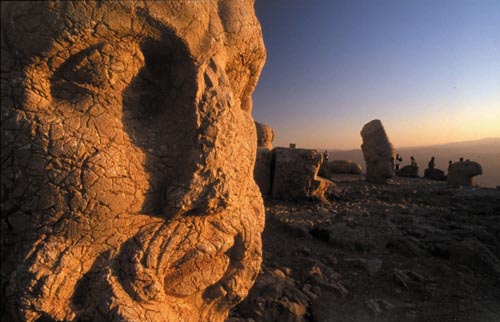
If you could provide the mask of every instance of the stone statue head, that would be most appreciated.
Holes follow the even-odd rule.
[[[230,309],[246,295],[260,269],[264,211],[259,191],[252,177],[256,150],[256,131],[251,115],[251,96],[266,57],[260,27],[253,10],[253,1],[203,1],[79,2],[2,2],[1,69],[2,75],[1,122],[2,292],[2,314],[21,321],[53,320],[186,321],[222,320]]]
[[[476,185],[474,176],[482,175],[482,168],[480,164],[476,162],[468,160],[468,161],[455,162],[449,166],[447,182],[451,185],[456,186],[464,185],[465,186],[472,186]]]

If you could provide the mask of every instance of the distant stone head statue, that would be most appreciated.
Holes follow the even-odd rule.
[[[472,186],[476,185],[474,176],[482,175],[482,168],[480,164],[476,162],[468,160],[467,161],[457,162],[451,164],[448,170],[447,183],[452,186]]]
[[[272,127],[266,124],[255,122],[256,129],[257,133],[257,146],[260,147],[264,147],[270,150],[273,148],[272,144],[275,135],[273,130]]]
[[[387,179],[394,177],[394,169],[395,155],[393,147],[380,120],[373,120],[363,126],[361,133],[363,141],[361,147],[366,164],[366,180],[375,183],[386,183]]]
[[[252,94],[265,59],[265,53],[260,26],[254,14],[253,1],[202,1],[80,2],[2,2],[2,96],[1,119],[2,295],[2,315],[6,320],[39,321],[223,321],[230,309],[246,295],[260,269],[261,257],[261,233],[264,222],[263,202],[252,176],[256,150],[256,130],[251,116]]]

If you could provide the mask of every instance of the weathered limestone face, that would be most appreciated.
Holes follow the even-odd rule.
[[[265,54],[260,27],[253,10],[253,1],[201,1],[99,2],[2,2],[1,69],[2,73],[1,130],[2,166],[1,170],[2,248],[2,316],[9,320],[34,321],[38,319],[108,321],[221,321],[230,309],[246,295],[259,270],[261,261],[261,233],[264,223],[264,211],[261,196],[253,178],[257,137],[251,114],[251,96],[265,59]]]
[[[272,187],[272,197],[286,200],[291,199],[316,198],[314,199],[325,200],[328,193],[335,186],[333,181],[317,176],[323,161],[322,154],[316,150],[304,149],[276,148],[272,150],[272,162],[273,166]]]
[[[255,124],[257,132],[257,146],[260,147],[264,147],[270,150],[273,148],[272,143],[274,139],[274,132],[271,126],[257,122],[255,122]]]
[[[472,161],[465,161],[461,162],[455,162],[450,166],[447,178],[447,184],[454,186],[461,186],[459,185],[468,186],[475,186],[476,184],[474,177],[478,175],[482,175],[482,168],[480,164],[476,162]]]
[[[361,147],[366,164],[366,179],[368,182],[379,183],[386,183],[387,179],[394,177],[394,161],[395,155],[393,147],[380,120],[375,119],[364,125],[361,134],[363,141]]]

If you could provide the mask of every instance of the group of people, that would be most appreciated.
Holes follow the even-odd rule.
[[[398,171],[400,170],[400,165],[403,159],[402,158],[399,154],[396,154],[396,158],[394,159],[395,163],[395,170]],[[430,161],[428,163],[428,168],[430,169],[434,169],[435,167],[435,157],[431,157]],[[413,168],[418,166],[414,156],[410,156],[410,164]],[[448,164],[448,171],[453,163],[454,162],[450,160]],[[458,162],[464,162],[464,157],[460,157]],[[469,158],[465,162],[470,162]]]
[[[400,166],[402,161],[403,161],[402,157],[398,154],[396,154],[396,158],[394,159],[393,159],[395,166],[395,170],[398,171],[400,170]],[[410,159],[410,164],[412,167],[416,167],[418,166],[415,158],[413,157],[415,156],[411,156]],[[434,158],[433,156],[432,161]]]

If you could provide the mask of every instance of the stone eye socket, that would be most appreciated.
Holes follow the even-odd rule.
[[[51,79],[52,88],[51,93],[53,98],[72,101],[82,99],[84,96],[93,94],[104,87],[109,81],[109,76],[106,71],[110,64],[111,57],[103,54],[101,45],[97,45],[86,49],[72,56],[56,70]]]

